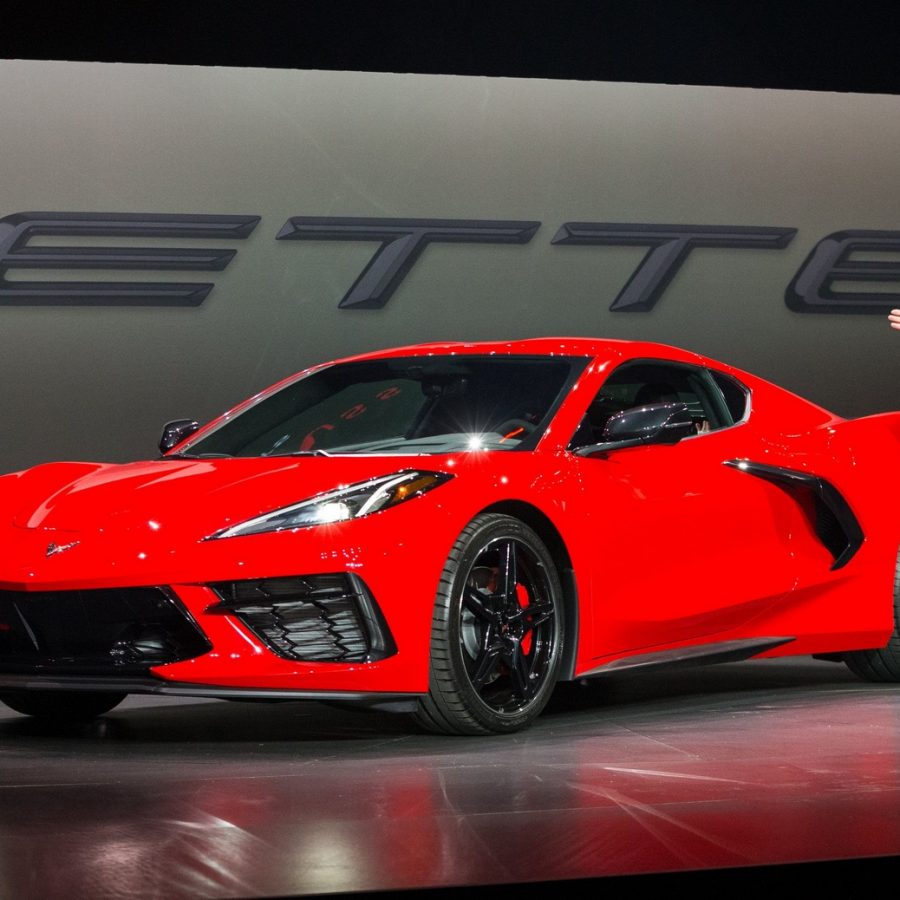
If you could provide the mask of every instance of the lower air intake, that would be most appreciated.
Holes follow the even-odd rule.
[[[315,662],[354,662],[381,659],[397,651],[381,614],[371,594],[361,579],[351,574],[339,573],[217,583],[209,585],[221,598],[221,602],[209,608],[206,612],[234,615],[276,654],[288,659]]]
[[[38,592],[0,591],[0,671],[17,673],[138,675],[147,673],[150,667],[192,658],[208,651],[211,645],[176,599],[162,588],[134,588]]]

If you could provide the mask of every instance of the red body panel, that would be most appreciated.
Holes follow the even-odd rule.
[[[900,441],[900,413],[849,422],[747,373],[674,348],[636,342],[558,338],[491,344],[429,345],[370,354],[369,358],[439,353],[556,354],[592,359],[533,452],[474,451],[444,455],[162,460],[117,465],[54,463],[0,478],[0,589],[32,591],[170,585],[213,645],[207,654],[154,669],[158,678],[200,685],[300,691],[421,692],[427,691],[429,640],[435,592],[449,552],[466,524],[485,509],[524,509],[559,536],[559,566],[574,572],[575,677],[628,656],[734,640],[775,637],[792,638],[770,654],[819,653],[882,646],[893,629],[892,582],[897,553],[896,490],[883,474],[883,459],[895,457]],[[628,359],[662,359],[708,366],[735,376],[751,390],[751,412],[744,422],[668,446],[635,447],[598,457],[580,457],[565,449],[593,395],[615,367]],[[206,611],[217,601],[209,582],[351,572],[368,585],[396,642],[396,652],[382,660],[360,663],[301,663],[273,654],[235,617]],[[215,532],[331,489],[411,468],[454,475],[446,484],[409,502],[360,519],[275,533],[207,540]],[[824,478],[845,498],[864,532],[863,544],[844,567],[832,570],[834,558],[816,534],[807,510],[779,485],[723,464],[730,460],[749,460]],[[69,552],[47,556],[50,542],[78,544]]]

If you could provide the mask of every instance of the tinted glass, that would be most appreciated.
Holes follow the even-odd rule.
[[[624,364],[610,374],[592,402],[570,443],[572,448],[606,441],[605,427],[610,418],[626,410],[657,403],[685,403],[699,434],[732,424],[731,418],[706,370],[692,365],[659,361],[632,361]]]
[[[478,447],[503,450],[527,449],[533,447],[572,380],[584,366],[587,360],[537,357],[428,356],[345,363],[320,369],[264,398],[205,437],[185,445],[181,452],[187,455],[262,456],[317,452],[334,453],[438,453]]]
[[[735,379],[720,372],[710,370],[714,381],[721,391],[733,422],[737,423],[743,420],[747,412],[749,397],[749,391]]]

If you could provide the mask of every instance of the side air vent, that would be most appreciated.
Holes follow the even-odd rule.
[[[776,484],[794,496],[803,511],[807,514],[819,540],[833,556],[832,571],[841,568],[850,560],[865,540],[862,528],[844,497],[829,481],[812,474],[750,461],[733,459],[725,461],[726,465]]]

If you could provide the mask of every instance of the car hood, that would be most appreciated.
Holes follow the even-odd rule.
[[[442,469],[434,457],[328,457],[178,460],[172,458],[122,464],[56,463],[42,465],[0,480],[0,516],[16,528],[68,532],[162,529],[198,540],[220,529],[335,488],[385,474],[412,469]]]

